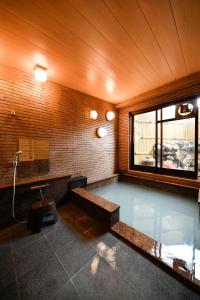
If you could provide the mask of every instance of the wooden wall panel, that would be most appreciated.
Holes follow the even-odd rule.
[[[106,121],[105,116],[106,111],[115,109],[113,104],[104,101],[49,81],[43,84],[35,81],[30,75],[8,66],[0,65],[0,182],[8,182],[12,179],[13,171],[12,162],[15,157],[15,153],[18,149],[19,138],[24,138],[44,140],[48,140],[50,149],[49,155],[50,163],[50,174],[66,172],[73,174],[81,174],[87,176],[90,181],[101,179],[114,173],[117,167],[117,142],[118,120],[117,113],[115,120],[111,122]],[[96,137],[96,127],[103,126],[107,128],[107,136],[101,139]],[[89,120],[89,109],[96,109],[99,115],[98,120]],[[17,116],[11,116],[11,111],[15,111]]]
[[[129,112],[134,112],[153,107],[160,104],[173,102],[175,100],[179,99],[193,95],[200,95],[200,73],[196,73],[177,81],[162,87],[162,88],[151,91],[140,96],[129,100],[125,102],[120,105],[116,105],[119,109],[119,170],[125,171],[129,170]]]

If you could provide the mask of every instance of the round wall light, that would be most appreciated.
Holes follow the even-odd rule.
[[[112,121],[115,117],[115,113],[112,111],[107,111],[106,114],[106,118],[108,121]]]
[[[90,110],[90,119],[95,120],[97,119],[98,115],[97,111],[95,110]]]
[[[107,132],[107,130],[105,128],[101,127],[97,129],[97,136],[100,138],[102,138],[106,136]]]
[[[177,107],[178,116],[179,115],[182,117],[188,116],[189,115],[193,112],[194,108],[192,103],[183,103]]]
[[[47,69],[38,65],[36,65],[34,71],[35,76],[35,80],[42,82],[46,82],[48,77],[47,73]]]

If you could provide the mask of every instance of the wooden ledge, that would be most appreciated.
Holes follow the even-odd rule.
[[[119,211],[120,207],[117,205],[86,190],[82,188],[76,188],[72,190],[72,201],[78,206],[87,212],[87,213],[96,218],[100,221],[106,226],[110,228],[112,226],[117,222],[119,221]]]
[[[16,182],[16,186],[23,186],[30,185],[34,183],[42,183],[42,182],[58,180],[63,178],[67,178],[71,177],[71,174],[67,173],[59,173],[61,174],[48,175],[39,177],[29,178],[17,179]],[[10,182],[6,183],[1,183],[0,185],[0,189],[5,189],[9,188],[13,186],[13,182]]]
[[[126,175],[132,177],[155,181],[164,183],[171,184],[176,186],[180,186],[188,188],[199,189],[200,189],[200,180],[195,179],[191,179],[178,177],[158,174],[148,172],[134,171],[128,170],[121,173],[122,175]]]
[[[110,179],[117,178],[120,176],[118,175],[120,174],[116,173],[109,176],[105,177],[104,177],[99,180],[96,180],[88,181],[88,185],[90,185],[94,184],[98,182],[98,183],[103,182]]]
[[[110,213],[112,213],[118,209],[119,209],[119,207],[118,205],[111,202],[101,197],[94,194],[93,193],[82,188],[76,188],[72,190],[72,192],[82,197],[83,198],[87,199],[87,201],[97,205],[98,206],[107,211]]]

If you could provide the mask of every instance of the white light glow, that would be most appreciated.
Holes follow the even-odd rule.
[[[97,111],[95,110],[90,110],[90,119],[95,120],[97,119],[98,115]]]
[[[89,70],[87,76],[87,77],[90,82],[94,82],[96,80],[96,76],[94,71],[93,70]]]
[[[200,97],[198,97],[197,100],[197,107],[200,107]]]
[[[112,79],[108,79],[106,83],[106,87],[109,92],[113,92],[115,87],[114,81]]]
[[[42,82],[46,82],[48,77],[47,74],[47,69],[42,67],[38,65],[36,65],[35,68],[34,72],[35,76],[35,80]]]
[[[100,138],[102,138],[106,136],[107,132],[107,130],[105,128],[101,127],[97,129],[97,136]]]
[[[91,263],[91,272],[93,276],[97,273],[98,267],[102,260],[99,258],[103,257],[111,268],[116,271],[117,267],[116,255],[119,248],[115,246],[111,247],[107,246],[103,241],[100,241],[97,246],[96,249],[96,254],[93,258],[92,262]]]
[[[112,121],[115,117],[115,113],[113,111],[110,111],[106,112],[106,118],[108,121]]]
[[[162,115],[163,120],[173,118],[175,118],[175,114],[176,106],[174,105],[170,105],[172,106],[164,107],[162,110],[162,111],[163,117]]]

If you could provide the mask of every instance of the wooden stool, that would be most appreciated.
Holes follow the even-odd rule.
[[[44,185],[40,186],[35,186],[30,189],[33,190],[39,190],[42,198],[42,200],[40,200],[33,202],[31,208],[29,216],[29,220],[28,225],[31,229],[33,233],[37,233],[41,231],[41,228],[44,224],[43,219],[44,221],[44,218],[51,215],[53,217],[51,221],[48,221],[45,225],[49,224],[47,225],[54,224],[57,220],[57,215],[55,202],[53,200],[45,199],[44,198],[42,194],[42,189],[46,188],[49,185]]]

